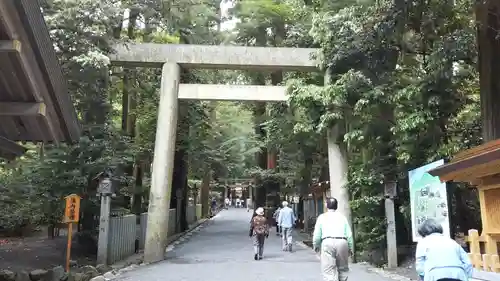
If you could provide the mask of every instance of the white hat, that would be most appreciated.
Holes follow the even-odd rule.
[[[283,207],[285,207],[289,204],[288,203],[287,201],[283,201],[282,204]]]
[[[264,209],[262,207],[258,207],[260,208],[256,208],[258,209],[255,211],[257,215],[264,215]]]

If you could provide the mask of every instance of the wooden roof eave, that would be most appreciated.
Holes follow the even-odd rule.
[[[31,46],[30,51],[34,54],[34,58],[40,71],[44,86],[47,90],[47,98],[51,100],[46,102],[54,110],[57,120],[53,120],[56,126],[59,126],[64,136],[64,141],[72,142],[78,140],[80,133],[80,127],[74,106],[72,102],[54,50],[53,45],[50,39],[48,29],[43,18],[38,1],[24,0],[18,0],[14,1],[2,1],[7,15],[11,15],[11,21],[13,30],[9,32],[15,35],[19,33],[15,29],[21,28],[23,33],[28,42],[20,42]],[[17,14],[18,18],[13,16]]]
[[[63,74],[51,40],[49,35],[49,31],[41,12],[41,8],[38,1],[24,0],[17,0],[16,3],[18,10],[23,13],[23,21],[27,26],[26,31],[31,44],[38,46],[34,51],[39,65],[42,70],[50,94],[55,104],[57,105],[55,109],[57,113],[61,118],[66,126],[65,134],[68,142],[76,141],[80,138],[81,128],[73,102],[69,93],[65,78]]]
[[[28,41],[27,36],[13,4],[7,0],[0,3],[0,27],[3,34],[3,41],[2,57],[4,65],[4,76],[6,70],[16,74],[9,79],[17,79],[17,85],[27,85],[27,87],[22,89],[15,86],[16,82],[9,84],[11,81],[4,77],[3,78],[1,115],[7,117],[2,120],[7,122],[9,117],[17,117],[21,119],[23,123],[21,126],[14,124],[18,130],[19,134],[8,134],[4,136],[12,140],[23,141],[34,141],[43,140],[44,142],[53,141],[57,143],[61,138],[59,132],[56,128],[60,128],[59,119],[50,113],[54,108],[52,101],[48,94],[48,90],[42,77],[38,66],[34,57],[32,45]],[[44,108],[39,112],[33,112],[30,108]],[[4,123],[1,128],[6,129],[13,124]]]
[[[12,141],[2,137],[0,137],[0,157],[4,158],[8,160],[14,160],[15,158],[20,156],[24,154],[27,150],[26,148]]]
[[[430,174],[434,176],[439,176],[442,182],[450,181],[467,182],[474,184],[479,184],[481,179],[494,177],[496,174],[500,174],[500,140],[495,140],[468,150],[466,150],[456,155],[453,160],[449,163],[429,171]]]

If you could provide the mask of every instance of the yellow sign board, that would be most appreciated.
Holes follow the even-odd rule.
[[[80,206],[80,202],[81,198],[77,195],[76,194],[72,194],[66,197],[65,196],[66,203],[64,215],[64,222],[67,223],[71,223],[78,222],[79,220]]]

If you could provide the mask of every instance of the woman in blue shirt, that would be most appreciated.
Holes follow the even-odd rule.
[[[422,281],[468,281],[472,274],[472,265],[467,254],[457,242],[450,238],[443,235],[443,229],[441,225],[433,219],[428,219],[419,227],[418,232],[422,239],[418,242],[416,252],[416,270]]]

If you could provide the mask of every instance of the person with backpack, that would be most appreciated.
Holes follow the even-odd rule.
[[[269,227],[268,222],[264,214],[264,209],[260,206],[255,212],[255,216],[252,218],[250,226],[249,236],[253,238],[254,254],[254,260],[261,260],[263,256],[264,246],[265,239],[269,236]]]

